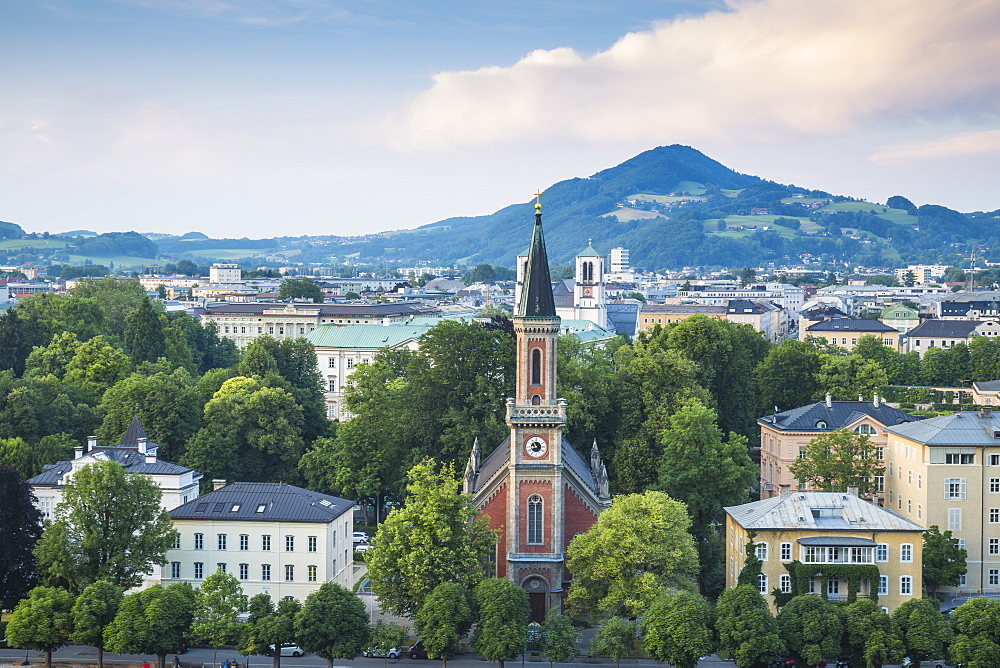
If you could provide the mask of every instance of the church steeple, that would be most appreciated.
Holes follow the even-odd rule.
[[[549,268],[542,229],[542,220],[540,198],[541,192],[536,193],[535,220],[522,291],[516,315],[520,317],[536,318],[548,318],[555,317],[556,313],[552,290]]]

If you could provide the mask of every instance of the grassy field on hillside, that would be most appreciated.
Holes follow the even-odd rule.
[[[111,257],[87,256],[69,254],[69,265],[82,265],[88,260],[97,265],[107,266],[113,262],[116,268],[125,267],[140,267],[149,265],[153,265],[157,266],[162,264],[166,261],[153,258],[146,258],[120,255]]]
[[[67,241],[59,239],[5,239],[0,242],[0,249],[5,250],[13,250],[25,248],[40,248],[59,249],[64,248],[68,245]]]
[[[645,220],[662,217],[659,213],[651,211],[645,211],[624,207],[619,208],[612,212],[604,215],[604,217],[615,217],[620,222],[626,222],[634,220]]]

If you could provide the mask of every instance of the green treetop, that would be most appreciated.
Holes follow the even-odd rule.
[[[876,485],[875,476],[884,475],[885,467],[879,459],[877,447],[871,443],[868,435],[855,433],[845,429],[840,429],[818,435],[807,444],[804,458],[799,458],[788,468],[796,478],[805,479],[821,491],[834,492],[844,492],[850,486],[857,486],[861,496],[866,497],[874,494]]]

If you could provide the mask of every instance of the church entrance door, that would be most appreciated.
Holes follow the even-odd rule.
[[[542,592],[537,593],[528,593],[530,609],[529,623],[536,622],[540,624],[544,624],[546,616],[546,594]]]

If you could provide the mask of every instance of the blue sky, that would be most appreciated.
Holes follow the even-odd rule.
[[[344,0],[4,0],[0,13],[0,218],[34,231],[96,230],[202,231],[214,236],[349,234],[413,227],[451,216],[487,214],[562,179],[592,174],[656,145],[688,144],[740,172],[882,202],[893,194],[968,211],[1000,209],[994,184],[1000,173],[1000,39],[1000,4],[992,0],[655,0],[525,2]]]

